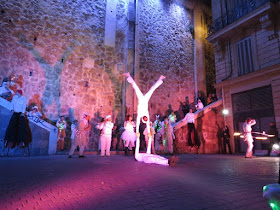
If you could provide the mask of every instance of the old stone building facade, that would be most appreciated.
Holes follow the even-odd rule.
[[[216,78],[216,87],[219,94],[223,99],[224,108],[230,109],[229,115],[225,117],[226,122],[230,128],[232,139],[231,139],[236,151],[245,151],[246,147],[243,141],[236,138],[234,143],[233,131],[242,131],[242,124],[248,116],[256,119],[257,123],[253,130],[260,132],[268,130],[270,122],[275,121],[279,130],[280,126],[280,91],[279,87],[280,83],[280,33],[279,29],[280,13],[280,5],[279,1],[271,0],[240,1],[226,0],[227,1],[212,0],[212,8],[214,28],[214,33],[209,36],[208,40],[214,44],[215,52]],[[267,149],[265,145],[266,141],[256,141],[255,146],[256,149]]]
[[[162,73],[167,78],[151,98],[150,109],[152,119],[155,114],[164,114],[170,104],[173,110],[178,110],[180,101],[184,101],[187,95],[192,103],[198,90],[206,92],[206,80],[205,69],[209,67],[209,62],[204,58],[209,58],[209,44],[206,40],[207,32],[205,17],[212,16],[209,6],[200,1],[186,1],[182,0],[166,1],[144,0],[140,1],[128,0],[113,0],[65,1],[61,0],[51,1],[34,0],[22,1],[8,1],[0,0],[0,80],[9,77],[15,84],[15,88],[21,88],[30,104],[37,104],[47,118],[53,121],[60,115],[68,115],[70,120],[80,119],[85,112],[90,115],[95,123],[108,114],[113,114],[121,123],[124,119],[125,114],[135,114],[137,102],[133,90],[126,82],[122,74],[129,71],[145,93]],[[92,149],[97,144],[92,144]],[[96,136],[92,136],[93,141]]]

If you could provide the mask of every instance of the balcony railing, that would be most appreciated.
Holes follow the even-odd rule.
[[[279,2],[280,0],[243,0],[243,2],[238,6],[225,13],[220,17],[213,21],[213,32],[216,32],[231,24],[241,18],[257,9],[266,4],[270,2],[273,3]]]

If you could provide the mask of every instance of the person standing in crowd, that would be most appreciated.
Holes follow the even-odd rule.
[[[11,99],[13,94],[14,94],[14,91],[9,88],[8,85],[8,78],[5,78],[3,81],[1,86],[0,87],[0,97],[5,98],[3,99],[9,100]]]
[[[272,149],[272,148],[274,144],[278,144],[279,143],[279,139],[278,134],[279,136],[278,130],[276,126],[276,123],[275,122],[271,122],[270,124],[270,128],[267,133],[270,135],[272,135],[274,136],[269,138],[270,142],[268,150],[267,156],[270,156]]]
[[[173,110],[170,115],[168,117],[170,124],[172,125],[176,123],[177,118]]]
[[[203,105],[204,107],[205,101],[204,93],[200,91],[198,93],[197,103],[199,103],[199,99],[200,101]]]
[[[15,146],[26,147],[27,147],[31,141],[31,137],[28,132],[28,125],[24,114],[26,110],[27,104],[26,98],[27,97],[23,96],[22,90],[17,90],[15,95],[12,100],[12,113],[13,113],[8,125],[5,135],[4,141],[5,145],[5,148],[9,148],[7,149],[14,148]]]
[[[78,121],[76,120],[75,119],[71,125],[71,144],[74,144],[75,134],[76,134],[77,126]]]
[[[148,133],[148,131],[147,126],[145,129],[143,133],[145,137],[146,147],[148,146],[149,140],[149,136],[151,136],[151,151],[153,154],[157,154],[155,152],[154,141],[155,131],[151,122],[150,123],[150,133]]]
[[[135,127],[135,123],[131,120],[133,119],[131,115],[129,115],[128,114],[127,119],[124,123],[125,132],[124,130],[123,134],[122,132],[121,139],[124,140],[125,152],[126,157],[128,154],[129,149],[131,149],[135,150],[135,142],[137,137],[135,132],[134,131]]]
[[[256,121],[253,119],[249,118],[248,117],[243,125],[244,136],[244,140],[247,144],[248,145],[247,150],[245,157],[246,158],[250,158],[254,157],[253,154],[253,139],[252,135],[251,131],[252,133],[252,127],[250,127],[256,124]]]
[[[112,119],[111,115],[107,115],[109,116],[106,116],[105,121],[100,123],[97,125],[97,129],[101,130],[101,134],[100,138],[101,144],[101,152],[100,156],[103,157],[104,157],[106,150],[106,156],[110,156],[110,152],[112,136],[112,130],[114,126],[113,122],[112,124]]]
[[[165,149],[165,153],[168,153],[173,154],[173,141],[175,138],[173,131],[173,128],[170,123],[167,117],[165,117],[163,123],[161,131],[162,141]]]
[[[155,142],[155,149],[156,151],[160,151],[160,148],[162,144],[161,138],[161,134],[160,132],[162,125],[160,120],[160,116],[158,115],[156,115],[156,119],[153,124],[153,126],[155,133],[155,138],[154,136]]]
[[[218,99],[215,93],[212,93],[211,98],[211,103],[212,103],[218,100]]]
[[[33,106],[32,109],[32,111],[28,112],[28,117],[32,117],[41,118],[42,116],[41,112],[38,111],[38,106]]]
[[[208,94],[207,101],[207,105],[211,104],[213,102],[211,100],[212,94]]]
[[[79,128],[75,129],[75,135],[74,140],[72,144],[70,149],[68,158],[72,158],[72,156],[77,146],[79,146],[79,158],[83,158],[85,157],[83,154],[85,146],[87,146],[87,145],[89,141],[89,135],[91,130],[91,126],[89,123],[89,121],[90,117],[86,114],[84,114],[83,119],[79,122],[78,127]],[[71,125],[71,129],[72,131],[72,127]],[[72,139],[72,136],[71,137]]]
[[[196,109],[199,110],[200,110],[204,108],[204,106],[200,99],[198,99],[198,104],[197,102]]]
[[[223,150],[224,154],[227,154],[227,150],[226,146],[228,146],[229,153],[232,154],[232,152],[230,144],[230,136],[229,129],[227,125],[225,125],[225,126],[222,130],[223,146]]]
[[[187,122],[188,128],[188,144],[191,148],[195,145],[194,144],[199,148],[200,144],[197,134],[195,127],[195,121],[193,111],[194,110],[190,109],[188,114],[185,116],[184,120],[188,121]],[[192,132],[194,132],[194,140],[192,140]]]
[[[58,150],[63,151],[64,147],[64,139],[66,135],[66,128],[67,124],[64,118],[64,116],[59,116],[61,117],[57,120],[56,125],[58,128],[58,133],[57,148]]]

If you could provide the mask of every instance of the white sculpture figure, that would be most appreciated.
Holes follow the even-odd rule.
[[[178,161],[178,157],[173,156],[169,159],[167,159],[158,155],[152,154],[151,153],[151,140],[150,127],[150,123],[148,107],[148,102],[156,88],[157,88],[163,83],[163,79],[165,79],[165,78],[162,74],[156,83],[155,83],[145,95],[144,96],[137,85],[130,75],[129,73],[122,74],[127,77],[127,80],[132,86],[135,91],[138,101],[137,113],[136,128],[137,139],[136,142],[135,159],[140,162],[151,163],[155,163],[155,164],[175,166],[177,161]],[[146,119],[147,117],[147,128],[149,135],[149,141],[146,153],[139,153],[140,141],[140,132],[139,134],[140,119],[145,117]]]

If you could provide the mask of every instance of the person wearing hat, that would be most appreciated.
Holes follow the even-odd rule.
[[[61,117],[57,120],[56,125],[58,127],[58,131],[57,148],[58,150],[63,151],[64,147],[64,139],[66,136],[66,130],[65,132],[67,125],[67,124],[64,118],[64,116],[59,116]]]
[[[85,146],[87,146],[89,141],[89,136],[91,129],[91,124],[90,126],[89,121],[90,117],[87,115],[85,113],[82,119],[78,124],[78,127],[74,130],[75,134],[74,141],[73,141],[70,149],[68,158],[72,158],[72,156],[77,146],[79,146],[79,158],[83,158],[85,157],[83,154]]]
[[[23,94],[21,90],[16,90],[16,94],[13,98],[11,103],[12,105],[12,113],[13,113],[6,131],[5,136],[5,140],[4,138],[6,148],[13,148],[18,145],[22,147],[26,147],[31,141],[30,135],[28,133],[28,125],[26,121],[25,115],[24,115],[26,110],[27,104],[26,98]]]
[[[106,116],[105,121],[100,123],[97,125],[97,129],[101,130],[101,134],[100,138],[101,144],[101,152],[100,156],[103,157],[105,154],[105,150],[106,152],[106,156],[110,156],[110,152],[112,137],[112,130],[114,126],[113,122],[112,124],[112,119],[111,115],[107,115],[109,116]]]

